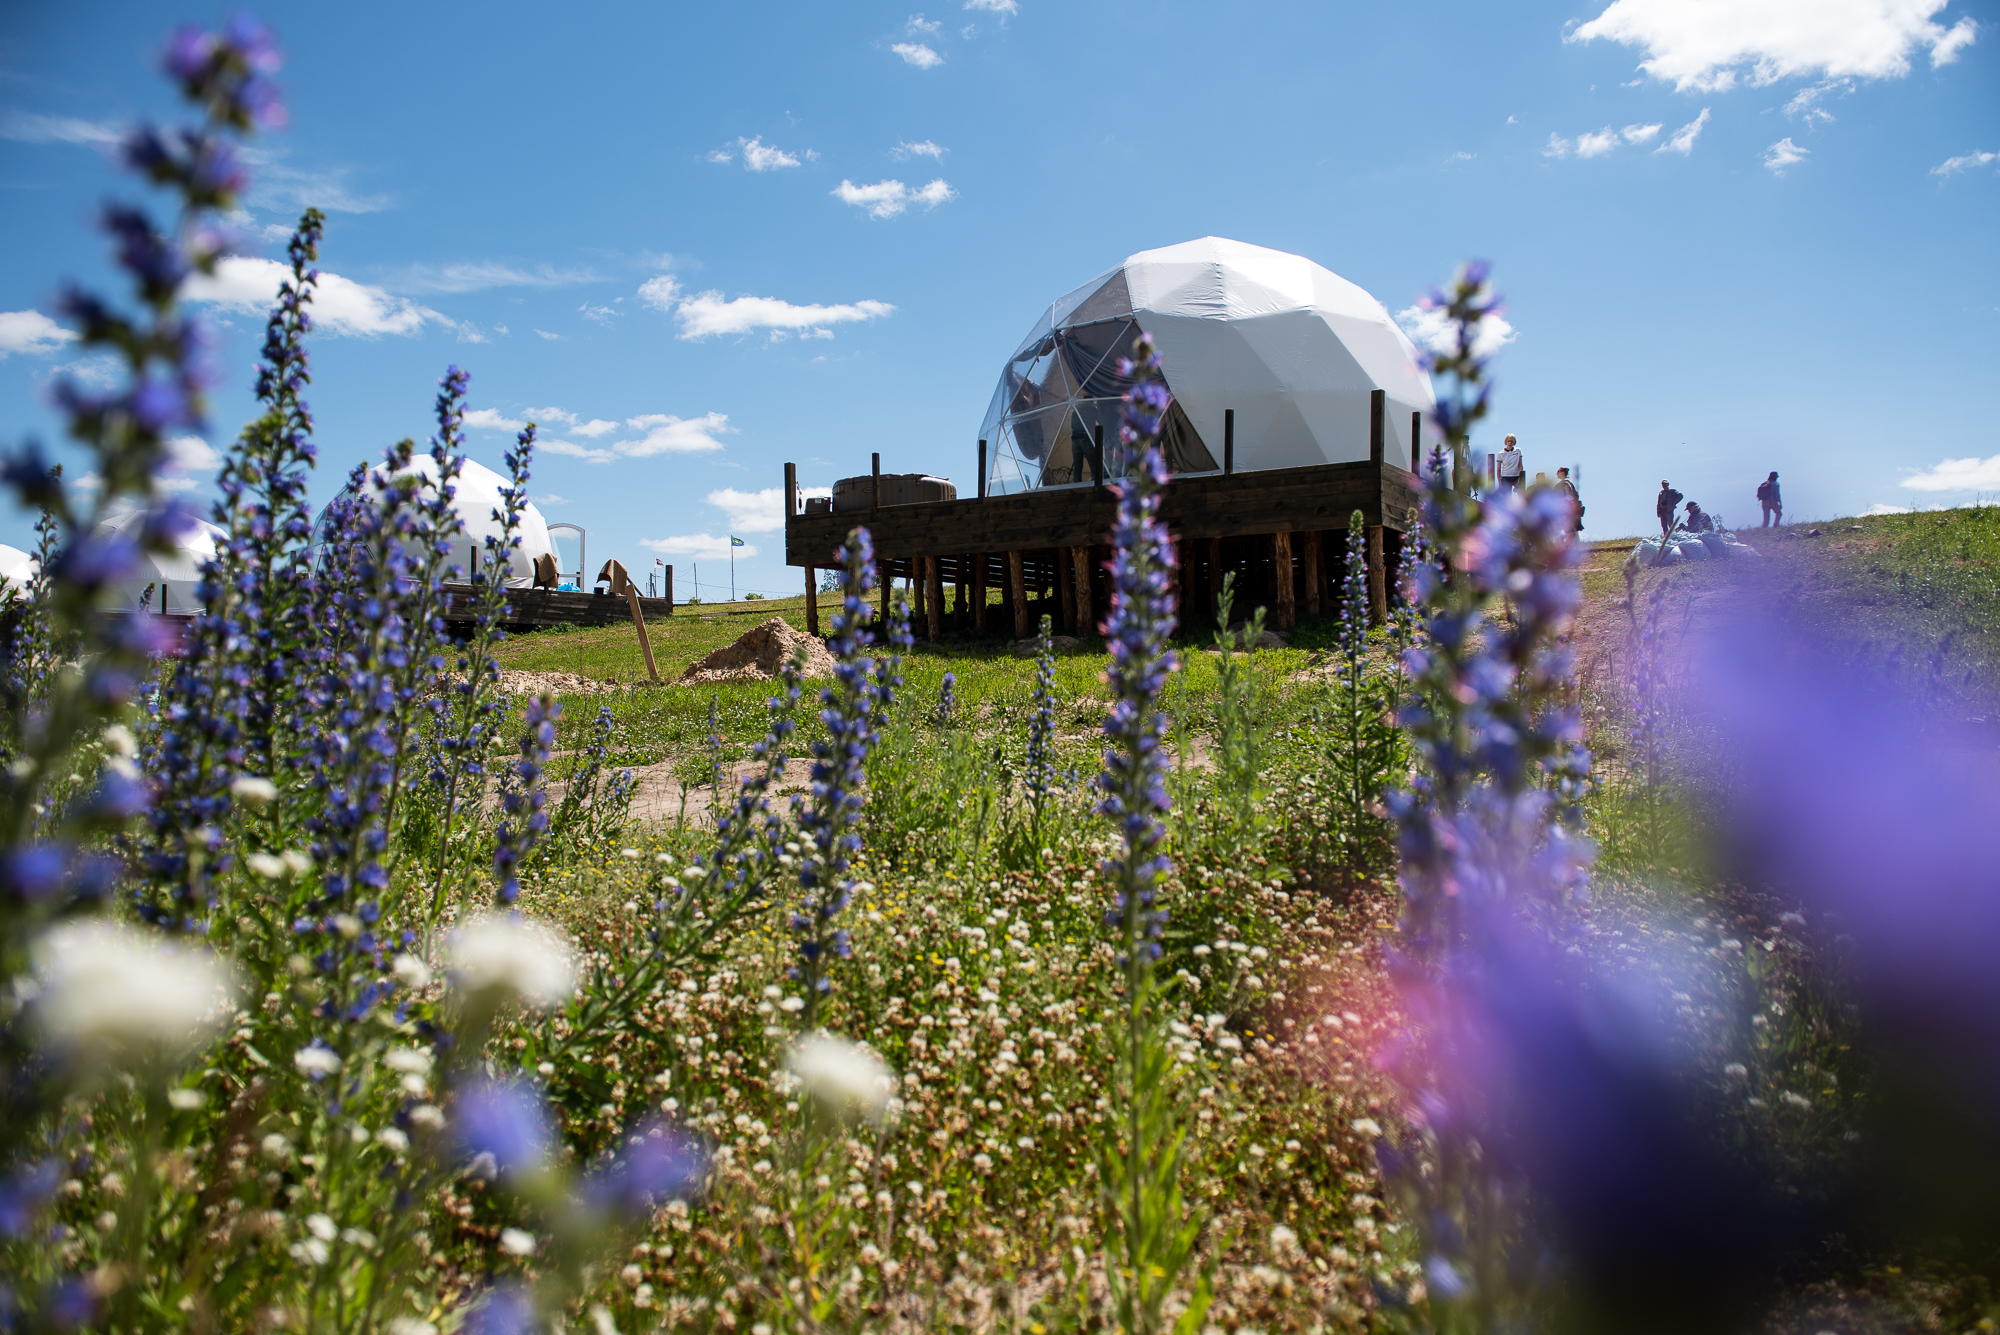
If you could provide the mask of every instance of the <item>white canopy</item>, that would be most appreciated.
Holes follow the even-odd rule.
[[[454,542],[454,562],[469,568],[472,547],[477,546],[481,563],[485,560],[485,538],[499,536],[501,526],[495,515],[502,509],[501,491],[508,479],[474,460],[464,459],[454,483],[453,508],[465,531]],[[546,522],[539,509],[528,503],[522,512],[519,529],[520,546],[512,554],[508,583],[517,587],[532,583],[535,557],[554,552]],[[420,453],[413,458],[408,470],[435,482],[439,469],[430,454]],[[378,488],[384,475],[380,465],[370,474]],[[326,511],[322,511],[320,526],[324,525]],[[322,540],[322,534],[315,533],[315,542]]]
[[[39,566],[37,558],[29,553],[5,544],[0,544],[0,582],[23,593],[38,571]]]
[[[216,556],[216,538],[226,536],[221,527],[196,519],[195,526],[176,540],[173,550],[165,553],[144,552],[135,575],[111,587],[104,605],[116,610],[136,610],[144,598],[146,610],[156,613],[192,614],[198,610],[197,587],[201,579],[201,566]],[[145,522],[146,512],[138,508],[108,517],[98,527],[98,532],[118,531],[136,539]],[[150,599],[145,595],[150,584]]]
[[[1088,481],[1085,454],[1095,431],[1102,428],[1108,472],[1124,471],[1116,448],[1119,399],[1129,385],[1115,371],[1139,330],[1153,333],[1177,407],[1165,427],[1169,466],[1176,472],[1205,472],[1222,467],[1225,411],[1235,410],[1234,467],[1246,471],[1369,459],[1370,391],[1382,389],[1388,401],[1386,451],[1391,462],[1409,463],[1411,413],[1433,410],[1434,390],[1411,342],[1380,303],[1361,288],[1302,257],[1214,236],[1132,256],[1053,303],[1004,369],[981,435],[990,441],[989,491],[1005,492]]]

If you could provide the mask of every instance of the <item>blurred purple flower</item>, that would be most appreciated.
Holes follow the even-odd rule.
[[[0,888],[17,901],[32,903],[44,901],[59,887],[68,865],[71,849],[64,845],[38,844],[13,849],[0,856]]]
[[[465,1335],[533,1335],[542,1328],[530,1290],[518,1284],[508,1284],[489,1290],[472,1309],[459,1329]]]
[[[463,1158],[474,1161],[488,1157],[494,1172],[502,1176],[533,1172],[547,1161],[555,1131],[540,1091],[525,1082],[512,1080],[480,1080],[465,1087],[455,1100],[450,1122]]]
[[[592,1175],[583,1185],[584,1199],[598,1211],[616,1211],[632,1218],[642,1217],[658,1203],[671,1199],[684,1199],[698,1190],[709,1168],[706,1147],[685,1132],[664,1123],[655,1122],[633,1135],[626,1151],[605,1168]]]

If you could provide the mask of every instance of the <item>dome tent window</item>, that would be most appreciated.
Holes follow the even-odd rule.
[[[1390,457],[1411,458],[1410,414],[1431,411],[1435,397],[1412,344],[1381,304],[1360,288],[1307,259],[1243,243],[1212,237],[1135,255],[1052,304],[1004,367],[980,434],[989,441],[987,493],[995,495],[1092,483],[1091,452],[1101,429],[1105,472],[1113,479],[1127,471],[1117,430],[1119,398],[1128,386],[1117,367],[1141,329],[1152,332],[1165,358],[1165,377],[1174,397],[1164,439],[1170,471],[1177,475],[1216,473],[1225,413],[1235,413],[1235,461],[1238,472],[1367,460],[1370,392],[1386,393]]]

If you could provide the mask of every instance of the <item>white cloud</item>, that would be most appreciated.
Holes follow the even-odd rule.
[[[1978,151],[1973,153],[1948,159],[1932,170],[1931,174],[1946,177],[1963,171],[1985,166],[2000,161],[2000,153],[1988,151]],[[0,316],[0,320],[5,320],[7,316]]]
[[[572,499],[561,496],[557,494],[549,493],[550,494],[531,495],[530,501],[537,506],[544,508],[566,505],[574,503]]]
[[[312,306],[315,326],[330,333],[364,336],[416,334],[427,321],[455,327],[454,322],[439,313],[372,286],[362,284],[333,273],[321,271]],[[187,300],[213,303],[232,310],[263,314],[273,305],[280,284],[290,278],[290,268],[273,260],[236,256],[221,259],[213,276],[191,275],[182,293]]]
[[[899,180],[889,179],[869,185],[857,186],[844,178],[832,193],[849,205],[865,208],[871,217],[878,219],[892,218],[900,215],[913,203],[919,203],[931,208],[955,198],[957,193],[941,177],[913,190]]]
[[[711,151],[707,156],[706,160],[713,163],[723,164],[732,161],[734,157],[734,152],[733,148],[719,148]]]
[[[2000,491],[2000,454],[1985,459],[1969,458],[1943,461],[1935,466],[1901,479],[1899,485],[1907,489],[1930,492],[1969,491]]]
[[[184,435],[168,439],[166,443],[169,466],[183,473],[204,473],[218,471],[224,462],[221,454],[199,436]]]
[[[1816,128],[1820,125],[1833,123],[1836,118],[1831,112],[1818,105],[1819,100],[1830,93],[1852,91],[1852,80],[1829,80],[1803,88],[1784,105],[1783,112],[1789,118],[1803,118],[1808,128]]]
[[[666,556],[685,556],[697,559],[728,559],[731,554],[730,535],[714,535],[703,533],[641,540],[641,546]],[[759,550],[755,543],[733,548],[736,556],[745,558],[757,555]]]
[[[544,289],[597,281],[600,277],[588,269],[561,269],[546,264],[526,267],[500,262],[463,262],[438,266],[411,266],[397,275],[396,286],[410,290],[446,293],[459,293],[514,286]]]
[[[922,43],[895,43],[890,49],[907,63],[920,69],[930,69],[942,63],[944,58],[929,46]]]
[[[1951,62],[1978,34],[1977,22],[1965,17],[1948,29],[1931,19],[1949,0],[1615,0],[1598,17],[1573,29],[1564,39],[1577,43],[1601,38],[1644,49],[1646,57],[1638,67],[1653,78],[1672,83],[1678,91],[1720,91],[1734,86],[1746,66],[1750,83],[1759,86],[1795,76],[1894,78],[1909,73],[1911,52],[1928,48],[1933,68]]]
[[[1884,503],[1874,503],[1859,513],[1861,517],[1868,517],[1895,514],[1905,514],[1913,512],[1910,507],[1892,505]]]
[[[525,421],[506,417],[496,410],[482,408],[469,410],[463,415],[463,424],[465,428],[473,430],[494,430],[512,432],[518,432],[525,428]]]
[[[551,406],[543,408],[530,408],[525,410],[527,417],[540,423],[552,423],[564,426],[573,434],[583,435],[588,438],[595,438],[618,429],[619,423],[604,419],[582,420],[578,415],[558,407]]]
[[[585,318],[601,324],[609,325],[616,316],[621,313],[611,307],[603,305],[594,305],[586,301],[579,307],[579,311]]]
[[[1397,321],[1414,343],[1439,354],[1455,350],[1456,330],[1442,309],[1414,305],[1397,312]],[[1518,331],[1501,315],[1494,313],[1481,321],[1474,346],[1475,354],[1483,357],[1492,355],[1516,339]]]
[[[257,145],[245,145],[236,151],[252,169],[252,182],[247,202],[256,208],[297,213],[310,206],[332,213],[371,213],[387,209],[392,203],[390,196],[358,194],[347,186],[345,169],[304,169],[291,166],[284,151]]]
[[[809,336],[831,337],[830,326],[842,323],[863,322],[887,316],[895,309],[891,304],[874,300],[835,305],[797,305],[775,298],[746,296],[725,300],[719,291],[707,291],[681,300],[674,311],[682,339],[694,340],[722,334],[743,334],[759,329],[790,332],[803,331]]]
[[[1704,108],[1696,119],[1676,130],[1655,152],[1660,153],[1672,152],[1690,156],[1695,143],[1710,118],[1710,109]]]
[[[1553,133],[1543,151],[1544,156],[1559,158],[1576,157],[1586,159],[1608,154],[1624,144],[1637,144],[1647,142],[1657,135],[1663,127],[1659,124],[1633,124],[1618,130],[1608,127],[1596,132],[1584,132],[1572,140]]]
[[[539,337],[549,341],[563,341],[564,337],[560,334],[536,328],[534,331]]]
[[[124,137],[119,127],[110,123],[94,122],[72,117],[39,114],[10,110],[0,116],[0,139],[31,143],[59,143],[105,145],[118,143]]]
[[[75,339],[75,333],[34,309],[0,313],[0,361],[15,353],[42,355],[54,352]]]
[[[727,488],[708,493],[706,502],[724,511],[731,531],[738,534],[769,532],[781,529],[784,523],[784,497],[782,487],[772,487],[754,491],[745,491]],[[831,488],[802,487],[799,493],[805,497],[831,497]]]
[[[800,166],[801,157],[774,146],[762,144],[761,136],[746,139],[739,137],[733,145],[714,150],[706,157],[709,162],[726,163],[733,161],[737,149],[742,152],[746,170],[760,172]],[[802,156],[806,159],[817,159],[818,153],[807,149]]]
[[[1779,175],[1783,175],[1786,168],[1803,160],[1812,151],[1797,144],[1788,136],[1769,147],[1763,160],[1763,165]]]
[[[674,276],[663,273],[645,281],[638,290],[638,295],[644,303],[662,311],[669,311],[680,295],[680,284]]]
[[[936,33],[942,29],[942,21],[927,21],[922,13],[911,15],[906,24],[906,31],[911,34]]]
[[[948,150],[932,141],[926,140],[914,143],[900,142],[890,151],[896,159],[901,160],[916,156],[926,156],[940,161]]]
[[[965,0],[963,8],[967,10],[980,10],[992,12],[1007,16],[1013,16],[1019,13],[1019,0]]]

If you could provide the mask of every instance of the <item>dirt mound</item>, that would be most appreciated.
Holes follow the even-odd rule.
[[[830,677],[835,662],[820,639],[793,629],[781,617],[772,617],[739,637],[735,642],[715,651],[690,666],[679,680],[684,684],[703,684],[712,682],[774,680],[782,664],[800,648],[805,652],[804,678]]]
[[[511,697],[523,697],[542,694],[562,695],[610,693],[622,690],[620,684],[602,681],[569,672],[542,672],[503,670],[501,677],[501,691]]]

